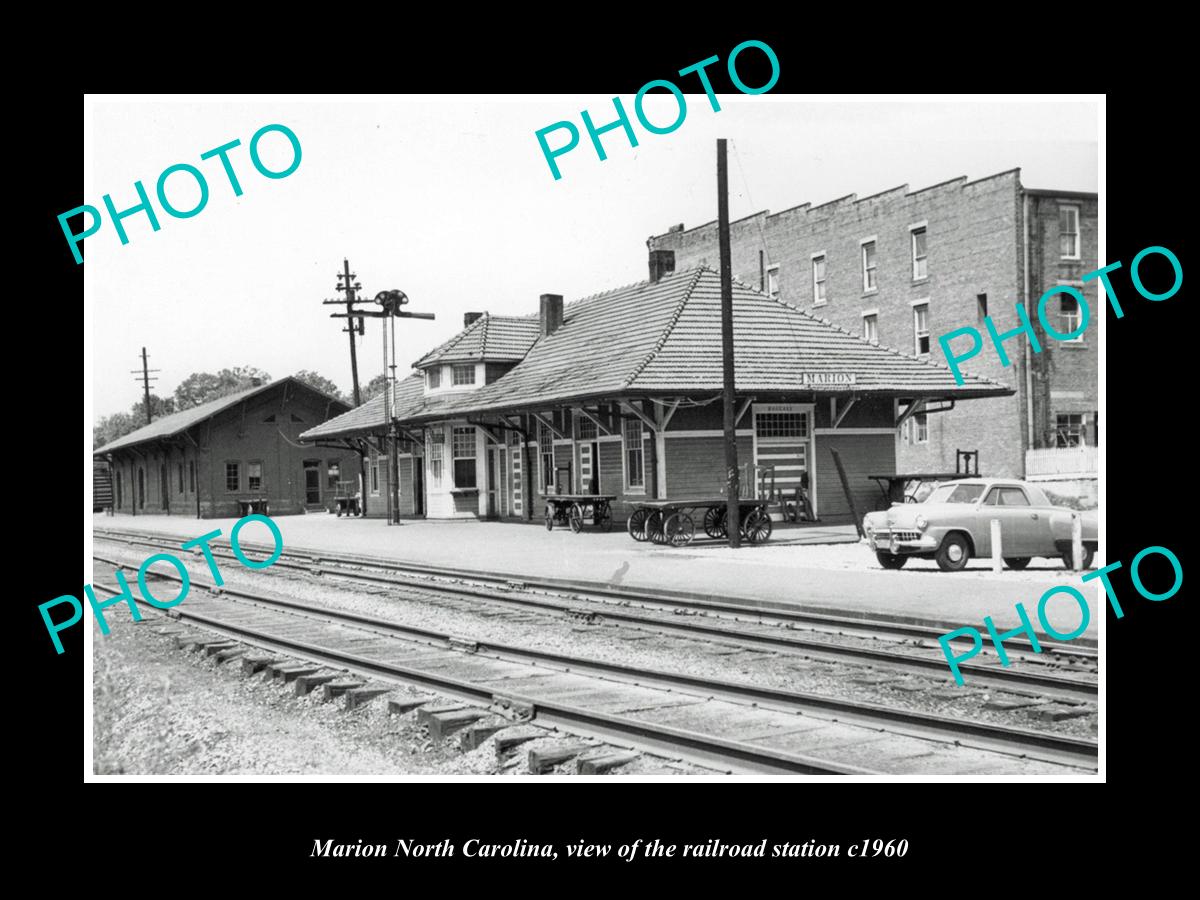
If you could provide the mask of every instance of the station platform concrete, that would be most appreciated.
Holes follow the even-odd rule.
[[[1035,559],[1025,571],[992,573],[989,560],[975,560],[963,572],[942,573],[931,560],[911,560],[903,570],[884,571],[851,526],[777,526],[769,542],[735,549],[702,536],[681,549],[634,541],[620,528],[606,534],[586,527],[579,535],[560,525],[549,533],[540,521],[530,523],[409,519],[396,526],[380,520],[317,514],[275,517],[286,547],[361,554],[428,565],[507,575],[515,580],[548,578],[635,589],[665,590],[717,598],[744,598],[857,617],[876,617],[929,624],[950,629],[969,625],[983,631],[982,617],[990,615],[999,629],[1020,625],[1014,604],[1020,600],[1036,625],[1037,600],[1052,586],[1067,584],[1078,588],[1090,602],[1090,623],[1078,643],[1095,646],[1105,606],[1098,581],[1084,585],[1056,559]],[[178,535],[181,542],[219,528],[226,539],[236,519],[203,519],[156,515],[95,515],[91,524],[97,529],[140,530]],[[1079,609],[1069,596],[1059,595],[1049,606],[1050,621],[1061,632],[1071,632],[1079,625]],[[242,533],[249,543],[269,542],[270,536],[263,525],[250,523]]]

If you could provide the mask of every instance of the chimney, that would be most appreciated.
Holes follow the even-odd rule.
[[[668,234],[675,233],[680,233],[684,231],[684,223],[679,223],[672,226],[668,229]]]
[[[541,294],[540,299],[540,332],[543,337],[551,334],[561,326],[563,319],[563,295],[549,294]]]
[[[649,256],[649,279],[651,283],[657,282],[667,275],[673,273],[675,269],[675,256],[673,250],[651,250]]]
[[[480,312],[468,312],[464,314],[464,327],[468,327],[483,316],[484,314]]]

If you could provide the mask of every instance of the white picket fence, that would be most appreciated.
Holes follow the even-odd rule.
[[[1077,446],[1079,447],[1035,449],[1026,450],[1026,478],[1061,475],[1070,476],[1095,476],[1098,472],[1098,456],[1097,447],[1091,446]]]

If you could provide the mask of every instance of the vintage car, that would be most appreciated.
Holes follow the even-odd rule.
[[[1079,512],[1051,504],[1042,489],[1035,484],[1009,479],[966,478],[941,484],[920,503],[894,503],[889,509],[866,514],[863,522],[866,538],[884,569],[900,569],[909,557],[932,558],[944,572],[962,570],[972,557],[991,557],[991,520],[1000,520],[1002,558],[1009,569],[1024,569],[1033,557],[1059,557],[1072,569],[1072,517],[1082,516],[1083,567],[1089,569],[1099,540],[1096,511]]]

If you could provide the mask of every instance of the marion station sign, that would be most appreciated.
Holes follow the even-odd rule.
[[[826,390],[833,389],[850,389],[856,386],[856,375],[852,373],[802,373],[801,378],[803,387],[818,387]]]

